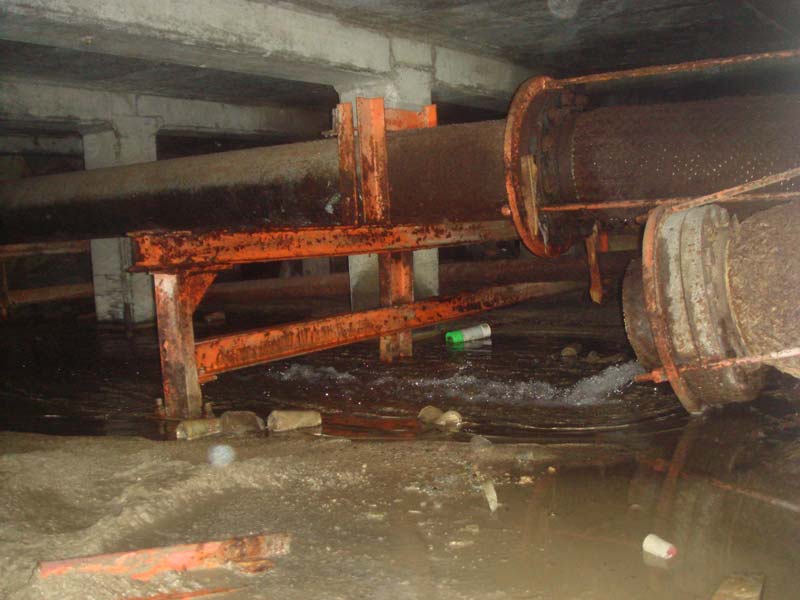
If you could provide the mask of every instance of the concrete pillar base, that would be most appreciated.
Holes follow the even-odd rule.
[[[351,310],[356,311],[373,309],[380,306],[380,294],[378,272],[378,254],[367,254],[347,257],[350,278],[351,298]],[[414,279],[414,299],[422,299],[439,295],[439,260],[438,249],[413,251]]]
[[[132,265],[131,246],[129,238],[105,238],[91,240],[91,252],[96,315],[99,322],[138,324],[153,322],[155,318],[155,311],[153,297],[153,277],[145,273],[129,273],[128,268]]]
[[[155,322],[155,307],[152,275],[145,273],[129,273],[127,269],[132,266],[131,246],[129,238],[107,238],[91,240],[91,251],[96,317],[99,322],[141,324]],[[87,170],[156,161],[156,135],[159,123],[157,119],[142,117],[120,117],[114,120],[114,129],[83,134],[84,165]]]

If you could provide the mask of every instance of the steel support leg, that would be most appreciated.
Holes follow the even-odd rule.
[[[411,303],[414,301],[414,291],[413,254],[409,252],[397,252],[379,254],[379,271],[381,306],[388,307]],[[392,362],[399,358],[412,356],[412,332],[408,330],[380,338],[380,359],[385,362]]]
[[[215,273],[155,273],[155,296],[165,409],[167,418],[197,418],[202,416],[202,397],[195,357],[195,343],[192,316],[197,305],[214,278]]]

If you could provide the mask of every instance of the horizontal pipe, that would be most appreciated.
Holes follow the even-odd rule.
[[[43,303],[53,301],[89,298],[93,298],[93,285],[90,281],[84,283],[68,284],[44,287],[12,290],[8,290],[8,302],[9,306]]]
[[[401,251],[446,246],[482,243],[489,241],[516,239],[516,232],[512,223],[502,221],[455,223],[444,225],[372,226],[350,226],[250,231],[245,232],[229,231],[198,233],[183,231],[166,233],[140,232],[132,234],[135,270],[166,271],[288,259],[354,255],[375,252]]]
[[[271,227],[329,226],[343,223],[341,210],[346,201],[340,194],[338,140],[324,140],[227,152],[109,168],[0,182],[0,243],[37,240],[114,237],[142,229],[205,230],[242,226]],[[491,121],[387,133],[391,198],[391,224],[462,222],[497,219],[506,200],[503,182],[504,170],[502,159],[503,121]]]
[[[578,280],[588,276],[588,266],[584,258],[572,257],[560,257],[553,259],[535,258],[446,263],[442,261],[439,266],[440,290],[446,295],[481,286],[531,282]],[[215,283],[209,289],[204,298],[220,302],[230,299],[254,298],[265,300],[298,298],[347,296],[350,291],[348,274],[344,272],[325,275],[312,275],[299,277],[258,279]],[[630,260],[638,255],[634,252],[614,252],[599,255],[601,274],[613,277],[621,276]]]
[[[585,284],[578,282],[557,282],[553,283],[531,283],[485,288],[475,292],[465,293],[453,297],[430,299],[410,304],[352,313],[269,328],[211,338],[195,343],[195,354],[200,381],[208,381],[218,374],[271,361],[310,353],[476,314],[490,309],[517,303],[535,298],[550,296],[583,288]]]
[[[9,244],[0,245],[0,260],[13,259],[31,256],[74,254],[88,253],[90,250],[90,240],[72,240],[70,241]]]

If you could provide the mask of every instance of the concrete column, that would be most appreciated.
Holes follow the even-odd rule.
[[[404,40],[392,40],[392,59],[394,67],[391,78],[371,82],[337,86],[341,102],[355,103],[356,97],[383,97],[387,107],[411,110],[418,110],[431,103],[431,91],[433,84],[433,59],[430,45]],[[351,297],[351,309],[355,311],[371,309],[379,306],[378,254],[366,254],[348,257]],[[415,300],[439,294],[438,249],[414,251],[414,288]]]
[[[128,269],[132,264],[131,246],[129,238],[118,238],[96,239],[91,241],[91,251],[96,315],[99,322],[122,322],[133,324],[152,322],[155,317],[153,289],[153,277],[145,273],[129,273]],[[156,160],[156,136],[158,125],[156,118],[120,117],[114,119],[114,129],[84,134],[83,139],[85,169],[93,169],[147,162]]]

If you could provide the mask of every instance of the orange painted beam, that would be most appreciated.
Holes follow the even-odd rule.
[[[551,283],[528,283],[491,287],[446,298],[431,299],[403,305],[340,315],[212,338],[198,342],[195,347],[195,359],[201,381],[208,381],[218,374],[271,361],[328,349],[479,313],[487,310],[536,298],[550,296],[583,288],[585,284],[578,282],[555,282]]]
[[[291,537],[286,534],[262,534],[225,540],[137,550],[52,561],[43,561],[39,563],[39,577],[46,578],[61,575],[78,573],[85,574],[104,574],[126,576],[136,580],[146,581],[161,573],[168,572],[179,572],[195,569],[210,569],[222,567],[229,563],[240,563],[249,570],[255,562],[263,562],[270,558],[287,554],[290,550]]]
[[[437,125],[437,112],[436,105],[429,105],[417,112],[407,110],[387,108],[385,110],[385,127],[387,131],[396,131],[429,127],[433,127]]]
[[[350,255],[374,252],[399,251],[516,239],[517,235],[512,223],[505,220],[427,225],[409,225],[389,226],[373,225],[245,231],[221,231],[206,233],[197,233],[188,231],[166,232],[138,232],[130,234],[133,242],[135,269],[157,272],[190,269],[201,269],[205,267],[265,261]]]

